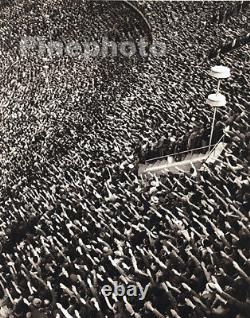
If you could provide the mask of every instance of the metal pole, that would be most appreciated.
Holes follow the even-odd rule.
[[[209,150],[210,152],[212,141],[213,135],[215,122],[217,107],[214,107],[214,111],[212,124],[210,137],[209,146]]]
[[[221,80],[219,78],[218,82],[216,95],[217,94],[219,93]]]
[[[215,121],[216,117],[217,107],[214,107],[214,111],[212,124],[210,137],[209,146],[209,152],[211,149],[212,141],[214,129]],[[219,79],[218,81],[216,95],[220,94],[219,93],[221,80]]]

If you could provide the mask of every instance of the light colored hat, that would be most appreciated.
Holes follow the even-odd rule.
[[[35,307],[40,307],[42,302],[39,298],[34,298],[33,302],[32,302]]]

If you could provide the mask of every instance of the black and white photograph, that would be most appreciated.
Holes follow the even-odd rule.
[[[250,173],[250,1],[91,0],[0,0],[0,318],[250,318]]]

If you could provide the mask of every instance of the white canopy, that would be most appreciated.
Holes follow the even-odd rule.
[[[211,94],[208,96],[207,103],[208,104],[212,107],[221,107],[226,105],[226,100],[225,96],[219,93],[215,93],[217,94]]]
[[[230,77],[231,73],[230,75],[230,69],[228,67],[220,65],[221,66],[216,66],[212,67],[209,73],[209,75],[215,78],[220,79],[224,79]]]

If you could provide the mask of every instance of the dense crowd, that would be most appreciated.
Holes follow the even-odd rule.
[[[224,19],[217,18],[230,3],[196,2],[140,2],[140,6],[152,25],[152,37],[167,44],[167,56],[143,58],[137,54],[128,59],[123,56],[85,59],[80,54],[74,57],[32,53],[24,56],[20,54],[20,42],[23,36],[39,36],[64,42],[74,39],[80,42],[95,40],[100,41],[103,36],[114,37],[119,41],[147,35],[141,27],[140,20],[121,3],[59,0],[44,1],[18,0],[11,5],[7,2],[0,7],[1,58],[0,63],[0,261],[0,317],[77,318],[105,317],[180,318],[248,318],[250,307],[250,257],[249,250],[250,236],[248,202],[249,198],[249,87],[250,79],[249,48],[245,46],[212,60],[208,58],[211,47],[218,47],[220,43],[245,34],[248,27],[246,6],[241,3]],[[226,126],[227,147],[215,164],[205,162],[199,171],[192,166],[190,173],[172,174],[168,172],[159,177],[153,175],[145,181],[138,174],[138,162],[147,152],[163,146],[171,153],[202,145],[209,136],[212,111],[205,103],[206,97],[217,85],[205,73],[215,64],[228,65],[232,71],[232,76],[221,84],[228,101],[227,107],[218,110],[215,133],[219,136]],[[118,295],[113,288],[117,285],[141,287],[147,292],[144,298],[137,295]],[[111,286],[112,291],[109,297],[102,292],[105,285]]]

